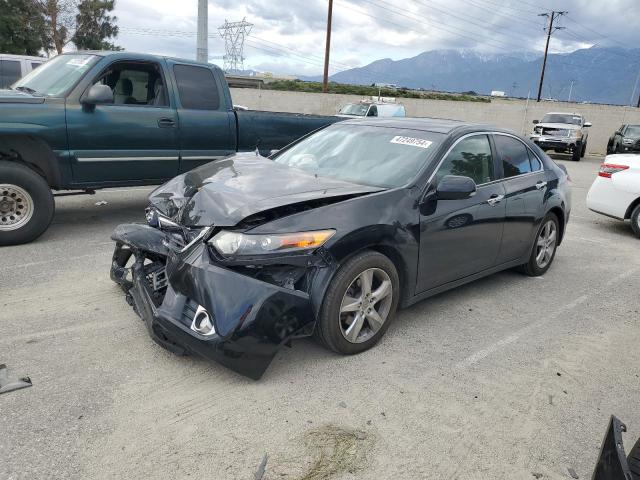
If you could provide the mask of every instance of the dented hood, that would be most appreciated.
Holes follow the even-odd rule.
[[[318,200],[369,193],[383,190],[378,187],[357,184],[325,177],[318,177],[301,170],[282,165],[254,153],[244,153],[235,155],[206,164],[175,178],[150,193],[150,202],[164,214],[187,227],[218,226],[234,226],[248,216],[278,207]]]

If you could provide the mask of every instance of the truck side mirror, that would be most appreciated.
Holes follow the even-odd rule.
[[[114,95],[111,89],[108,85],[100,84],[94,84],[89,90],[81,99],[81,103],[91,105],[110,104],[114,104]]]
[[[539,120],[535,119],[537,120],[533,120],[532,123],[534,124],[538,124],[539,122]]]
[[[592,123],[590,122],[585,122],[584,125],[584,127],[591,127],[592,125]]]

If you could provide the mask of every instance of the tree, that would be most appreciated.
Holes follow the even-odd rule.
[[[45,34],[48,39],[48,49],[55,48],[58,54],[62,53],[63,47],[67,44],[70,39],[70,34],[74,29],[75,24],[76,0],[34,0],[35,5],[44,14],[46,22]]]
[[[107,40],[117,37],[118,33],[117,21],[117,17],[108,15],[114,8],[115,4],[115,0],[82,0],[78,6],[78,13],[76,16],[76,30],[72,39],[79,50],[121,50],[121,47],[115,45]]]
[[[0,52],[5,53],[23,55],[39,55],[42,50],[46,50],[49,44],[47,35],[45,33],[45,16],[39,7],[31,0],[0,0]]]

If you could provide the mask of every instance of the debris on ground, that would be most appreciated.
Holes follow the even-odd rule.
[[[342,408],[347,408],[347,404],[343,401],[342,401],[338,403],[338,406]]]
[[[266,468],[268,457],[267,453],[265,453],[257,471],[254,477],[254,480],[263,480],[266,470]]]
[[[0,394],[6,393],[17,390],[33,386],[30,377],[24,377],[12,382],[9,381],[7,368],[5,364],[0,364]]]
[[[568,467],[568,472],[573,479],[578,479],[579,477],[579,476],[574,469],[570,467],[569,469]]]
[[[100,206],[107,205],[108,203],[107,201],[103,200],[99,201],[94,203],[95,206]]]
[[[307,472],[297,480],[326,480],[343,473],[354,473],[365,465],[365,455],[370,449],[365,446],[368,436],[365,432],[330,425],[308,431],[305,435],[304,439],[307,446],[313,453],[315,458]]]

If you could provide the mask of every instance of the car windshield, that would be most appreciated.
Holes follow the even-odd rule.
[[[344,106],[339,112],[341,114],[348,115],[361,116],[365,116],[370,105],[366,104],[351,103]]]
[[[640,125],[628,125],[626,128],[624,135],[631,137],[640,137]]]
[[[332,178],[359,184],[390,188],[405,185],[429,162],[438,146],[445,136],[437,133],[414,130],[372,126],[341,125],[337,124],[312,135],[276,155],[273,161],[319,176]]]
[[[579,116],[571,114],[555,114],[551,113],[549,114],[545,114],[542,119],[541,123],[558,123],[569,124],[580,125],[582,118]]]
[[[66,54],[55,57],[38,68],[32,71],[12,85],[13,89],[26,91],[30,93],[48,96],[58,96],[63,94],[75,84],[90,67],[94,64],[98,57],[94,55],[82,54]]]

